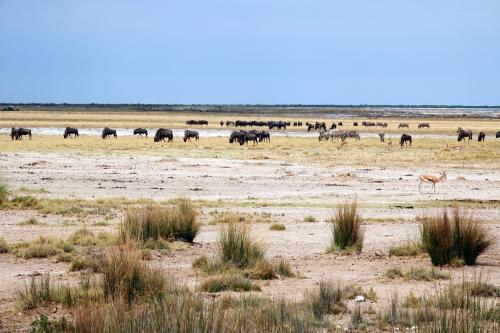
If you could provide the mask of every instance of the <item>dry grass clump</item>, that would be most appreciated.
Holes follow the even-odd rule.
[[[434,265],[442,265],[454,263],[457,259],[464,261],[466,265],[474,265],[478,257],[492,245],[494,240],[489,230],[469,213],[454,207],[450,214],[449,209],[445,209],[433,215],[426,215],[422,218],[421,233],[422,243],[424,248],[429,255]]]
[[[34,240],[30,242],[23,242],[15,244],[11,247],[12,251],[16,256],[21,257],[25,259],[38,258],[45,258],[55,256],[63,252],[70,252],[71,250],[67,248],[66,244],[63,241],[43,236],[40,236]]]
[[[102,288],[106,299],[113,299],[119,297],[130,303],[139,298],[143,298],[147,299],[156,298],[160,299],[164,296],[165,280],[159,271],[149,268],[142,260],[142,252],[133,244],[129,242],[110,249],[103,259],[102,266]]]
[[[127,209],[126,216],[121,229],[122,234],[126,237],[138,240],[143,244],[153,241],[174,239],[192,242],[199,230],[200,226],[196,219],[197,213],[193,206],[191,201],[187,199],[178,199],[176,205],[167,207],[155,206],[136,207]]]
[[[392,246],[389,250],[389,254],[395,256],[418,256],[424,253],[425,253],[425,251],[421,243],[413,242],[409,242],[409,243],[401,245]]]
[[[340,284],[340,283],[329,280],[321,280],[317,289],[309,291],[305,294],[305,303],[309,305],[316,319],[321,320],[325,315],[332,314],[337,314],[347,310],[345,303],[347,299],[347,295],[345,287]]]
[[[306,215],[303,220],[305,222],[314,222],[318,221],[315,219],[317,218],[310,214],[308,215]]]
[[[363,244],[364,232],[361,226],[362,220],[358,212],[358,205],[356,200],[350,204],[346,203],[338,206],[335,216],[331,219],[332,225],[332,237],[330,246],[327,249],[327,253],[338,251],[355,252],[361,252]]]
[[[384,276],[389,279],[394,279],[401,278],[407,280],[432,281],[442,279],[449,279],[451,275],[437,271],[435,268],[428,269],[424,267],[413,267],[413,266],[405,270],[398,267],[396,267],[389,269],[385,272]]]
[[[281,231],[286,230],[286,228],[284,224],[276,223],[272,224],[269,228],[269,230],[277,231]]]
[[[0,254],[3,253],[8,253],[10,249],[10,247],[6,241],[3,237],[0,237]]]

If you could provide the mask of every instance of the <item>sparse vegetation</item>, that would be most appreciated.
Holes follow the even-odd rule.
[[[30,218],[18,224],[21,226],[36,225],[40,224],[39,223],[39,221],[34,217],[30,217]]]
[[[174,239],[183,240],[188,242],[192,242],[199,230],[200,226],[196,219],[197,214],[190,200],[186,199],[178,199],[176,205],[167,207],[155,206],[136,207],[127,209],[125,218],[121,230],[123,237],[128,237],[139,241],[143,244],[152,241]]]
[[[424,267],[415,267],[411,266],[411,267],[405,270],[398,267],[393,268],[389,269],[385,272],[384,276],[389,279],[393,279],[402,278],[406,280],[412,280],[431,281],[441,279],[449,279],[451,275],[438,271],[434,268],[428,269]]]
[[[223,275],[212,277],[204,281],[200,288],[202,291],[211,292],[218,292],[230,290],[239,292],[260,291],[260,287],[252,282],[251,280],[242,277],[238,275],[227,274]]]
[[[396,294],[392,296],[391,304],[380,317],[380,328],[387,328],[407,329],[416,326],[419,332],[431,333],[438,332],[456,332],[460,333],[475,332],[495,332],[500,328],[500,317],[498,311],[498,299],[484,298],[473,292],[479,289],[474,286],[483,284],[478,280],[459,284],[453,284],[437,290],[431,294],[418,297],[411,292],[401,304]]]
[[[426,252],[424,250],[421,243],[411,242],[406,244],[393,246],[389,249],[389,254],[395,256],[418,256]]]
[[[358,212],[358,206],[356,200],[350,204],[346,203],[338,206],[335,216],[332,219],[332,234],[331,243],[327,250],[328,253],[337,251],[356,252],[361,252],[363,244],[364,232],[361,226],[362,220]]]
[[[478,256],[488,249],[493,243],[493,238],[488,230],[477,220],[470,214],[455,207],[451,212],[447,208],[432,215],[425,215],[422,219],[421,235],[423,247],[429,255],[434,265],[440,265],[451,264],[457,259],[461,259],[468,265],[474,265]]]

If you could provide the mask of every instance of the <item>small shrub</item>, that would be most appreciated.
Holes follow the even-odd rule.
[[[192,242],[199,230],[200,226],[196,219],[197,214],[190,200],[186,199],[179,199],[175,206],[164,207],[156,206],[148,206],[137,208],[129,208],[126,212],[126,216],[122,226],[122,234],[127,237],[138,240],[144,243],[151,240],[165,239],[166,240],[171,238],[179,240],[184,240],[188,242]]]
[[[218,248],[218,255],[221,262],[231,264],[239,268],[247,268],[264,259],[264,252],[260,244],[253,240],[250,235],[250,229],[247,225],[230,223],[219,229],[217,242]]]
[[[29,332],[32,333],[61,333],[69,331],[69,324],[63,316],[60,320],[53,319],[55,320],[50,320],[46,314],[40,314],[40,316],[35,319],[31,324],[31,328]]]
[[[353,251],[360,252],[362,249],[364,234],[361,226],[362,220],[358,213],[358,206],[356,201],[354,201],[350,204],[345,204],[338,206],[336,214],[332,219],[333,226],[332,227],[332,237],[330,246],[327,250],[327,252],[333,252],[337,250],[348,251]]]
[[[284,224],[274,223],[276,224],[272,224],[269,229],[275,231],[281,231],[286,230],[286,228]]]
[[[234,275],[222,275],[207,279],[201,286],[200,289],[207,292],[215,292],[228,291],[226,290],[241,292],[256,291],[260,291],[260,287],[249,280],[240,276]]]
[[[316,218],[312,215],[306,215],[303,220],[305,221],[303,222],[316,222]]]
[[[62,252],[57,255],[56,260],[59,262],[69,262],[73,261],[74,258],[72,254],[64,252]]]
[[[10,249],[10,247],[3,237],[0,237],[0,254],[3,253],[8,253]]]
[[[389,254],[395,256],[417,256],[422,254],[425,253],[424,248],[423,250],[422,244],[414,242],[413,242],[402,245],[392,246],[389,250]]]

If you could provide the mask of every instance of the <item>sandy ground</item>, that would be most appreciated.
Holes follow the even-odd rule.
[[[448,181],[437,185],[437,193],[432,193],[429,185],[425,185],[423,194],[418,192],[416,176],[425,172],[437,174],[441,169],[397,168],[326,167],[320,164],[289,163],[267,160],[235,160],[212,158],[167,158],[134,155],[118,156],[96,156],[73,153],[9,153],[0,155],[0,173],[14,191],[23,187],[34,190],[43,189],[42,197],[87,199],[108,197],[149,198],[160,200],[183,196],[207,201],[207,205],[201,207],[200,220],[205,223],[194,244],[153,259],[153,263],[193,287],[203,279],[191,269],[191,262],[199,255],[215,253],[217,226],[209,225],[212,210],[254,214],[269,213],[273,222],[285,223],[286,231],[269,231],[269,223],[258,223],[253,226],[253,235],[265,245],[267,257],[288,259],[301,277],[261,283],[265,294],[297,298],[323,278],[332,278],[347,282],[355,282],[365,287],[373,287],[379,296],[379,304],[386,304],[391,293],[397,290],[401,296],[412,290],[419,291],[434,287],[438,282],[388,281],[381,277],[389,267],[431,266],[427,258],[390,258],[387,253],[390,246],[419,238],[419,227],[416,219],[423,211],[432,207],[435,200],[500,200],[500,174],[496,168],[447,168]],[[31,211],[0,210],[0,236],[11,242],[33,239],[40,234],[63,238],[78,229],[100,220],[98,216],[83,220]],[[356,197],[361,206],[361,214],[366,218],[364,247],[361,255],[343,256],[324,254],[330,238],[330,227],[327,221],[337,204]],[[0,258],[0,309],[4,311],[13,305],[16,291],[29,276],[48,272],[62,280],[75,280],[78,274],[67,272],[67,265],[51,260],[24,260],[5,253]],[[500,241],[479,259],[477,267],[449,269],[454,280],[481,274],[496,285],[500,283]],[[498,240],[500,235],[500,205],[492,205],[474,210],[475,216],[485,220]],[[91,228],[97,230],[115,230],[122,216],[118,212],[108,226]],[[17,225],[33,215],[42,223],[34,226]],[[318,222],[303,222],[306,215],[314,215]]]

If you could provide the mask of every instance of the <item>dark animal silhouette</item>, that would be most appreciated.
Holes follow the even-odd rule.
[[[315,130],[314,129],[314,124],[307,124],[308,128],[308,132]]]
[[[229,143],[239,142],[241,137],[242,137],[247,133],[244,131],[235,131],[233,132],[232,132],[229,139]]]
[[[105,139],[110,136],[112,135],[116,138],[117,138],[117,134],[115,129],[111,129],[107,127],[105,127],[102,132],[102,138]]]
[[[333,130],[337,128],[337,124],[336,123],[332,123],[331,128],[330,126],[330,130]]]
[[[11,129],[11,139],[14,140],[21,140],[23,135],[28,135],[30,140],[32,138],[32,134],[30,129],[22,128],[17,128],[17,129],[13,127]]]
[[[387,128],[388,123],[387,125],[387,123],[377,122],[377,126],[380,127]]]
[[[258,145],[258,138],[256,134],[251,132],[247,132],[240,136],[239,139],[240,146],[245,144],[246,142],[248,146],[248,143],[250,141],[254,142],[253,143]]]
[[[167,129],[161,128],[157,130],[155,134],[154,141],[155,142],[165,141],[166,138],[168,141],[169,142],[173,141],[173,134],[171,130],[169,129]]]
[[[208,121],[206,120],[189,120],[185,122],[187,123],[185,124],[190,125],[208,125]]]
[[[220,124],[221,128],[224,124],[224,123],[221,119]]]
[[[377,126],[376,125],[376,123],[372,122],[368,122],[364,121],[362,122],[362,126],[369,127]]]
[[[378,134],[381,142],[385,142],[385,133],[383,132],[381,132]]]
[[[69,127],[66,127],[65,131],[64,132],[63,136],[65,139],[72,136],[73,135],[75,138],[80,136],[79,135],[78,129]]]
[[[343,122],[339,122],[338,125],[339,126],[343,126]]]
[[[226,126],[234,126],[235,125],[234,121],[226,121]]]
[[[263,142],[262,141],[266,142],[270,142],[270,133],[266,131],[262,131],[260,132],[259,132],[257,136],[258,136],[259,142]]]
[[[148,131],[146,129],[140,128],[138,128],[133,131],[134,136],[135,135],[139,135],[139,137],[142,137],[142,135],[145,135],[147,139],[148,135]]]
[[[353,125],[354,126],[358,126],[358,122],[354,122]]]
[[[458,140],[459,142],[463,140],[465,140],[465,138],[468,138],[468,141],[472,140],[472,136],[473,136],[472,132],[469,128],[469,130],[465,130],[460,127],[459,127],[457,131],[458,136]]]
[[[411,135],[403,134],[402,135],[400,140],[400,144],[402,148],[404,145],[408,145],[408,142],[411,147],[412,143],[412,139]]]
[[[485,140],[486,133],[481,131],[478,136],[478,142],[484,142]]]
[[[496,133],[496,138],[500,138],[500,131],[499,131],[497,132]]]
[[[430,128],[430,124],[428,123],[419,123],[418,127],[419,129],[422,128]]]
[[[400,123],[398,126],[398,128],[409,128],[409,124],[407,123]]]
[[[289,124],[289,123],[281,121],[270,121],[272,122],[268,122],[267,125],[269,129],[277,128],[279,130],[283,129],[286,130],[286,128]]]
[[[196,141],[200,140],[199,139],[199,135],[197,131],[187,130],[185,130],[183,140],[184,142],[189,141],[191,141],[191,138],[195,138]]]

